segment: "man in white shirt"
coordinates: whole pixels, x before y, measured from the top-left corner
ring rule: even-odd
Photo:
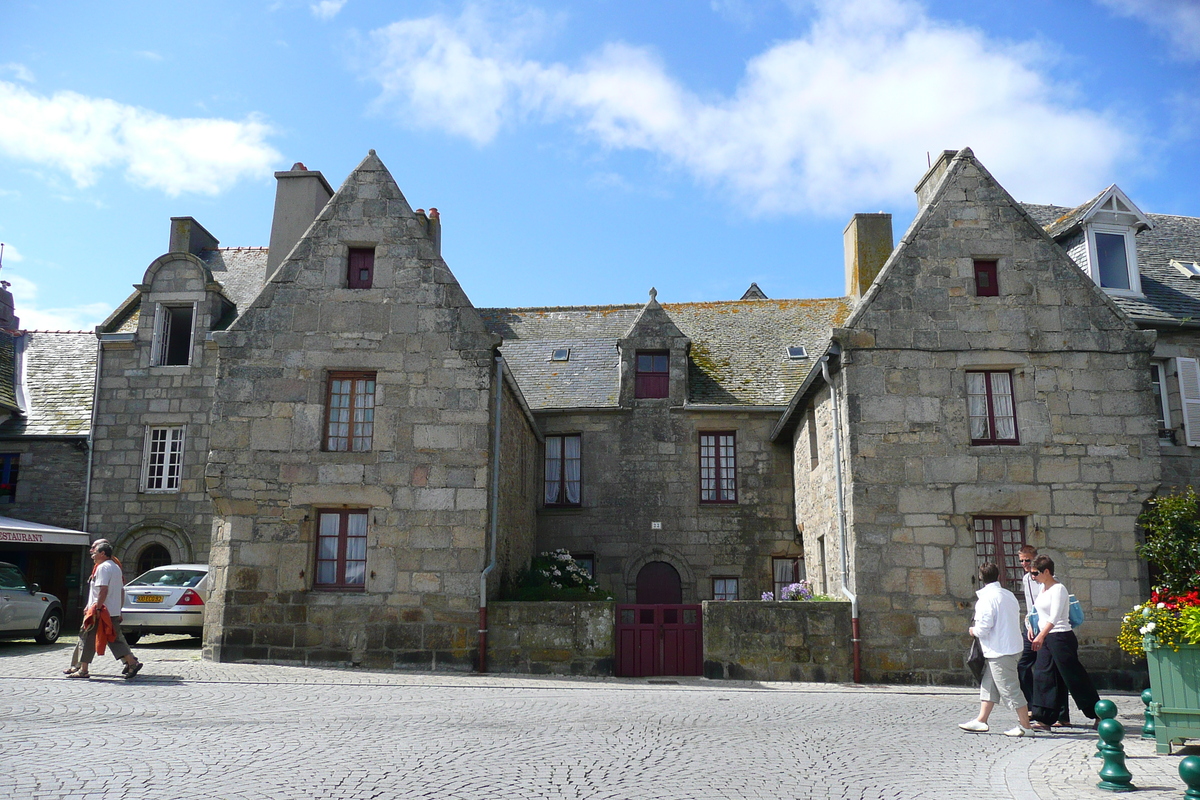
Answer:
[[[82,649],[78,665],[63,671],[70,677],[90,678],[90,663],[96,652],[97,638],[105,632],[105,621],[101,620],[100,610],[106,611],[115,638],[106,642],[114,657],[126,664],[123,673],[127,679],[134,677],[143,665],[133,655],[121,632],[120,627],[124,590],[122,569],[112,557],[113,547],[105,540],[99,540],[92,544],[90,553],[94,566],[89,582],[88,604],[85,609],[85,623],[92,622],[81,631]]]
[[[980,733],[989,731],[987,721],[996,703],[1001,699],[1016,712],[1020,726],[1004,732],[1006,736],[1029,737],[1034,735],[1029,719],[1027,702],[1022,695],[1017,674],[1017,661],[1022,649],[1022,629],[1019,603],[1014,594],[999,584],[999,566],[989,562],[979,567],[979,576],[983,586],[977,593],[974,623],[968,632],[979,639],[985,662],[980,691],[980,710],[977,718],[959,725],[963,731]]]

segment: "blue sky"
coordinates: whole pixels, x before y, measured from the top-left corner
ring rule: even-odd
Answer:
[[[444,257],[477,307],[641,303],[653,285],[664,302],[736,299],[753,280],[771,297],[823,297],[843,294],[842,229],[854,211],[890,211],[897,240],[916,213],[912,189],[925,170],[927,154],[969,145],[1018,200],[1075,205],[1115,182],[1146,212],[1200,214],[1200,0],[923,0],[753,0],[521,2],[370,2],[366,0],[204,0],[200,2],[4,2],[0,7],[0,241],[6,243],[1,278],[11,282],[25,328],[87,329],[107,316],[167,246],[169,216],[193,215],[227,247],[267,244],[276,172],[301,161],[336,185],[374,147],[414,208],[440,208]]]

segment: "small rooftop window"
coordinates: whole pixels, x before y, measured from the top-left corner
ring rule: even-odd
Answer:
[[[1184,275],[1189,278],[1200,278],[1200,263],[1194,262],[1182,262],[1172,258],[1169,263]]]
[[[790,360],[799,360],[809,358],[805,347],[801,346],[787,346],[787,353]]]
[[[564,362],[569,360],[570,350],[569,348],[559,348],[553,350],[550,359],[552,361]]]

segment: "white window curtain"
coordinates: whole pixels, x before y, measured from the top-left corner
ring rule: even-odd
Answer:
[[[1006,372],[993,372],[991,376],[993,405],[997,439],[1008,440],[1016,438],[1015,419],[1012,390],[1011,375]]]
[[[990,430],[987,403],[986,377],[984,373],[978,372],[971,372],[967,374],[968,384],[968,395],[970,426],[970,437],[974,440],[992,439]]]
[[[580,453],[581,439],[577,436],[570,436],[562,438],[564,455],[563,466],[565,470],[566,497],[567,503],[576,504],[580,502],[580,464],[581,460]]]
[[[558,503],[560,494],[563,463],[562,458],[562,447],[563,441],[561,437],[553,436],[547,436],[545,442],[546,451],[545,468],[545,503],[550,504]]]

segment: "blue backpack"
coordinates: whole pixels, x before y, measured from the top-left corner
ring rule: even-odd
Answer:
[[[1086,620],[1080,603],[1074,594],[1069,594],[1069,622],[1072,628],[1078,627]]]

